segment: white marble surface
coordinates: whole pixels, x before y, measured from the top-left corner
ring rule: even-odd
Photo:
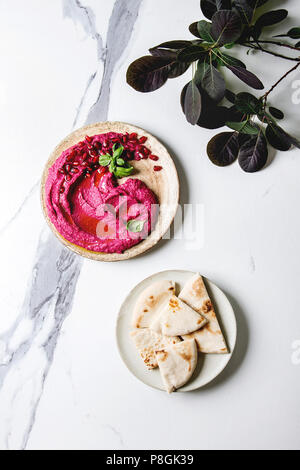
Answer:
[[[126,85],[125,75],[128,64],[152,46],[165,40],[191,37],[185,27],[201,16],[198,0],[26,0],[0,0],[0,50],[1,64],[0,87],[1,163],[0,180],[1,199],[0,348],[0,449],[214,449],[267,448],[300,449],[300,364],[292,350],[300,339],[299,290],[300,225],[299,216],[300,161],[298,150],[277,154],[268,168],[257,175],[244,174],[237,164],[223,170],[213,166],[205,156],[205,146],[212,133],[185,123],[179,104],[179,90],[189,79],[189,73],[152,94],[140,95]],[[42,217],[39,201],[39,178],[48,155],[57,142],[75,127],[106,118],[127,121],[149,129],[173,149],[182,185],[182,202],[204,204],[204,241],[202,249],[189,249],[179,240],[165,241],[145,256],[117,264],[106,264],[84,261],[66,251],[52,236]],[[127,371],[119,357],[115,340],[115,323],[119,306],[127,292],[141,279],[157,271],[170,268],[200,270],[229,294],[236,312],[239,326],[239,341],[235,355],[229,367],[215,383],[198,392],[168,395],[145,387]],[[268,55],[248,57],[268,87],[290,65]],[[274,92],[290,119],[291,129],[299,126],[291,119],[299,114],[299,104],[292,104],[292,84],[298,77],[293,76]],[[289,6],[297,25],[300,13],[299,1],[276,1],[272,4]]]

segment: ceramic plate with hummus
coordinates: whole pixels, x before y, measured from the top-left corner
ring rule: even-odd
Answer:
[[[237,333],[236,319],[230,303],[225,294],[214,284],[197,273],[183,270],[171,270],[154,274],[137,285],[129,294],[122,305],[119,313],[116,332],[119,351],[126,366],[137,378],[149,386],[171,393],[175,391],[184,392],[201,388],[213,380],[224,370],[231,358],[235,348]]]
[[[179,180],[174,163],[166,148],[154,137],[144,130],[131,125],[119,122],[104,122],[82,128],[72,133],[59,144],[50,157],[42,177],[41,196],[43,210],[47,221],[55,235],[67,246],[75,252],[91,259],[105,261],[116,261],[128,259],[138,255],[153,247],[168,230],[174,218],[177,209],[179,197]]]

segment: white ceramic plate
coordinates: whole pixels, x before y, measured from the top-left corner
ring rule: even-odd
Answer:
[[[133,309],[138,297],[142,291],[152,283],[163,279],[176,281],[176,293],[178,294],[187,280],[196,273],[182,270],[170,270],[157,273],[147,278],[138,284],[129,294],[123,303],[120,309],[116,327],[117,342],[120,354],[125,364],[132,374],[141,381],[147,385],[156,389],[164,390],[163,384],[160,375],[159,369],[151,370],[147,370],[129,334],[132,329],[131,325]],[[231,304],[223,292],[214,284],[205,278],[205,282],[210,296],[213,303],[230,351],[230,353],[225,355],[208,355],[200,354],[197,367],[193,376],[189,382],[178,391],[185,392],[194,390],[204,386],[213,380],[224,370],[231,358],[236,344],[237,330],[236,319]]]

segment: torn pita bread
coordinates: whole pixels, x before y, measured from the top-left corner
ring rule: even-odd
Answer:
[[[130,334],[133,339],[134,343],[146,365],[148,369],[153,369],[158,367],[156,356],[156,351],[177,343],[182,342],[178,337],[165,337],[147,328],[137,329],[131,332]]]
[[[160,314],[150,324],[150,328],[158,333],[168,336],[181,336],[195,331],[204,326],[207,322],[206,318],[205,318],[179,299],[174,294],[163,307]]]
[[[133,316],[133,320],[132,324],[134,328],[147,328],[154,319],[160,310],[163,304],[168,301],[175,292],[175,284],[173,281],[163,280],[152,284],[142,292],[137,301],[134,309]]]
[[[217,318],[202,277],[198,273],[188,280],[180,294],[179,298],[200,314],[204,315],[207,318],[208,322],[202,329],[194,333],[183,336],[183,339],[189,339],[193,338],[195,339],[200,352],[210,354],[225,354],[229,352]]]
[[[190,379],[196,367],[198,356],[197,347],[194,338],[168,347],[163,350],[157,352],[156,355],[162,378],[167,392],[171,393],[186,384]]]

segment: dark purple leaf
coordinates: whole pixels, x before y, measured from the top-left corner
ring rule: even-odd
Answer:
[[[200,92],[198,88],[192,80],[188,85],[186,90],[184,102],[184,112],[187,120],[191,125],[196,125],[200,117],[201,111],[201,96]]]
[[[138,59],[129,66],[127,73],[127,83],[131,86],[136,90],[142,92],[151,92],[156,90],[163,86],[167,80],[169,76],[170,70],[170,64],[172,64],[169,59],[162,58],[158,57],[149,56],[145,56],[139,59]]]
[[[206,70],[203,77],[202,82],[202,86],[206,92],[207,92],[211,99],[218,103],[224,98],[226,89],[226,84],[224,79],[220,72],[213,66],[209,65]]]
[[[235,103],[236,95],[236,94],[231,91],[227,89],[226,88],[225,95],[225,96],[228,101],[233,104]]]
[[[223,167],[227,166],[231,164],[237,159],[240,147],[239,135],[238,132],[224,132],[219,134],[212,138],[208,144],[207,149],[207,154],[210,159],[215,165]]]
[[[201,0],[200,5],[201,9],[205,17],[211,20],[211,19],[215,12],[219,10],[230,10],[231,8],[231,0]]]
[[[282,128],[269,119],[267,119],[268,123],[272,128],[273,132],[276,133],[277,136],[283,140],[287,141],[292,145],[300,149],[300,144],[299,140],[295,138],[282,129]]]
[[[221,61],[222,61],[221,65],[225,66],[228,65],[233,66],[237,66],[242,68],[246,68],[246,65],[242,62],[234,57],[229,55],[222,52],[221,57]]]
[[[270,11],[262,15],[256,22],[255,26],[259,28],[265,27],[267,26],[271,26],[280,22],[284,20],[288,15],[288,11],[283,9],[278,10]]]
[[[272,116],[279,120],[284,119],[284,113],[280,110],[278,109],[273,107],[269,107],[269,111]]]
[[[287,137],[276,130],[276,126],[269,124],[266,129],[266,136],[268,141],[271,146],[278,150],[283,151],[288,151],[291,147],[291,143]]]
[[[232,119],[236,119],[232,115],[231,110],[223,106],[218,106],[199,85],[198,88],[202,97],[202,109],[200,117],[197,123],[199,127],[207,129],[216,129],[224,126],[226,121]],[[188,85],[188,83],[182,91],[181,96],[181,105],[184,113],[184,106],[185,96]]]
[[[234,12],[229,10],[220,10],[213,15],[211,33],[215,41],[220,45],[222,45],[237,41],[240,37],[242,32],[242,25],[240,17]]]
[[[231,70],[238,78],[249,86],[255,89],[259,89],[260,90],[264,88],[264,86],[260,80],[251,72],[250,72],[243,68],[235,66],[227,66],[227,68]]]
[[[170,65],[170,67],[168,77],[170,79],[176,78],[184,74],[189,68],[191,64],[177,61],[176,61]]]
[[[198,22],[196,22],[192,23],[189,27],[189,30],[191,33],[192,34],[196,37],[201,39],[201,37],[198,30]]]
[[[256,172],[262,169],[265,165],[267,161],[268,155],[268,148],[266,139],[262,131],[258,135],[253,137],[245,142],[241,147],[239,151],[238,157],[239,163],[242,169],[246,172],[251,173]]]
[[[251,23],[254,13],[254,9],[253,7],[248,0],[234,0],[233,6],[234,5],[233,11],[236,11],[239,15],[241,19],[241,20],[244,24],[248,25]]]
[[[155,48],[150,49],[150,53],[152,50],[159,49],[163,49],[180,50],[193,44],[192,43],[191,41],[183,40],[174,40],[176,41],[171,41],[165,42],[159,45],[154,47]]]
[[[258,114],[261,110],[263,105],[262,101],[258,100],[255,96],[251,94],[246,92],[241,92],[243,93],[239,93],[236,97],[235,105],[238,110],[243,113],[249,115],[254,115]]]
[[[205,52],[202,47],[197,45],[193,45],[186,48],[179,52],[178,57],[178,61],[185,62],[190,62],[190,63],[197,60],[204,60],[204,58],[208,55],[206,50]]]

